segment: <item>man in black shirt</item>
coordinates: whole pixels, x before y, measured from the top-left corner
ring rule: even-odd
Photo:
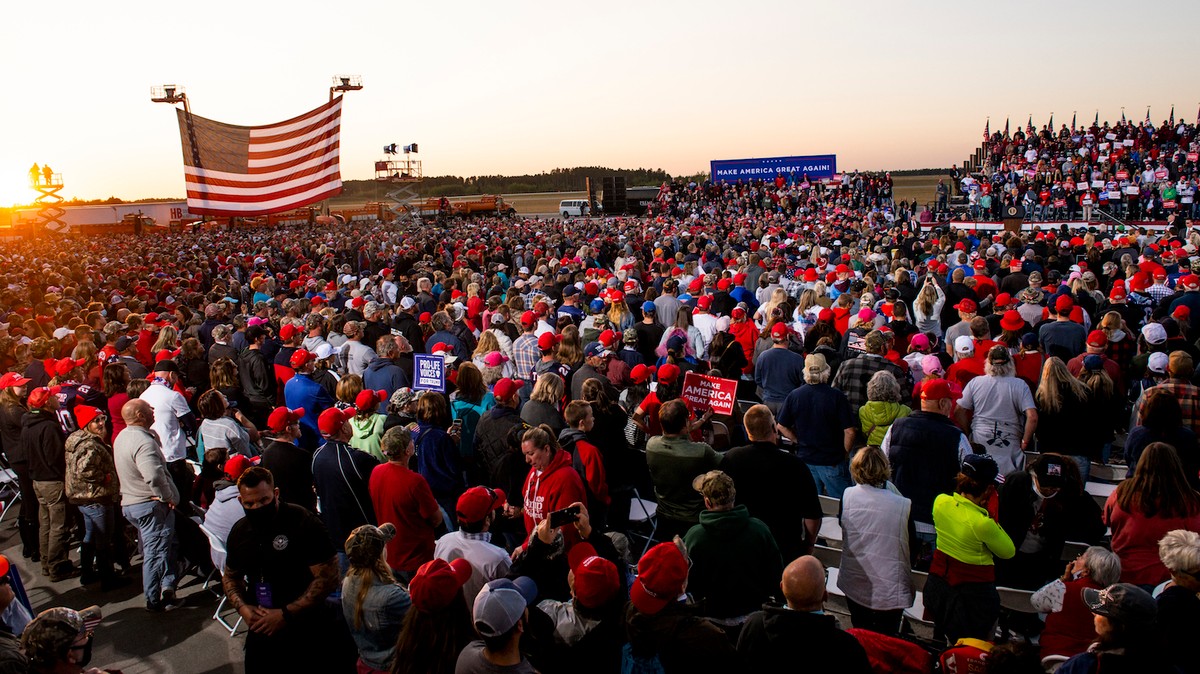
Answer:
[[[286,407],[278,407],[269,416],[267,425],[273,441],[264,449],[259,465],[271,471],[282,502],[298,505],[316,514],[316,496],[313,488],[312,453],[295,444],[301,433],[299,423],[304,414],[304,410],[290,410]]]
[[[339,650],[326,645],[338,626],[325,600],[337,586],[338,570],[335,553],[324,526],[316,516],[299,506],[281,503],[270,472],[262,467],[250,467],[238,481],[239,497],[246,514],[231,530],[227,542],[228,553],[222,581],[226,596],[248,626],[245,667],[247,672],[329,671]]]
[[[810,554],[819,531],[823,515],[815,484],[809,469],[801,459],[779,448],[775,417],[766,405],[754,405],[745,413],[744,424],[751,444],[729,450],[724,456],[721,467],[740,487],[737,491],[737,503],[746,506],[751,515],[767,524],[778,545],[785,564],[802,555]]]
[[[647,365],[657,362],[658,356],[655,351],[659,344],[665,331],[664,327],[658,325],[655,319],[657,310],[654,302],[647,301],[642,304],[643,320],[632,328],[638,336],[638,349]]]

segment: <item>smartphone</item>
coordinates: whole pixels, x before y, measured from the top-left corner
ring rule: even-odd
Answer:
[[[557,528],[565,525],[574,523],[578,520],[581,510],[577,504],[563,509],[551,512],[549,516],[549,524],[551,528]]]
[[[463,425],[462,419],[457,419],[452,422],[450,433],[460,433]]]

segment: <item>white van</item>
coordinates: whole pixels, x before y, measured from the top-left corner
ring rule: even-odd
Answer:
[[[559,211],[563,218],[574,216],[587,216],[590,211],[589,205],[586,199],[561,200],[559,207]]]

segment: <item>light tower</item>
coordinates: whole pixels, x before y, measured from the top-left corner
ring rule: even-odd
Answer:
[[[389,207],[389,211],[397,217],[412,215],[413,204],[419,197],[416,186],[423,180],[422,164],[421,160],[411,158],[418,153],[419,147],[417,142],[401,146],[395,142],[382,147],[386,158],[375,162],[375,178],[377,182],[396,186],[385,195],[396,205]]]

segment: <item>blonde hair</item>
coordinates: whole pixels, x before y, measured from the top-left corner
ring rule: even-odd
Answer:
[[[1068,394],[1073,395],[1080,400],[1087,401],[1089,390],[1082,382],[1071,374],[1062,360],[1055,356],[1047,358],[1043,367],[1041,380],[1035,394],[1035,399],[1039,408],[1052,412],[1057,412],[1062,408],[1064,395]]]
[[[478,339],[477,346],[472,355],[473,358],[481,358],[494,351],[500,351],[500,345],[495,333],[490,330],[484,330]]]
[[[545,373],[538,376],[530,396],[530,400],[534,400],[548,404],[557,407],[563,396],[565,391],[563,379],[558,375],[554,373]]]
[[[354,374],[350,374],[343,377],[339,380],[335,390],[336,398],[340,401],[347,404],[354,405],[357,396],[364,388],[362,376]]]
[[[889,463],[879,446],[869,445],[858,450],[850,461],[850,470],[851,476],[856,483],[882,488],[890,478],[891,474]]]

